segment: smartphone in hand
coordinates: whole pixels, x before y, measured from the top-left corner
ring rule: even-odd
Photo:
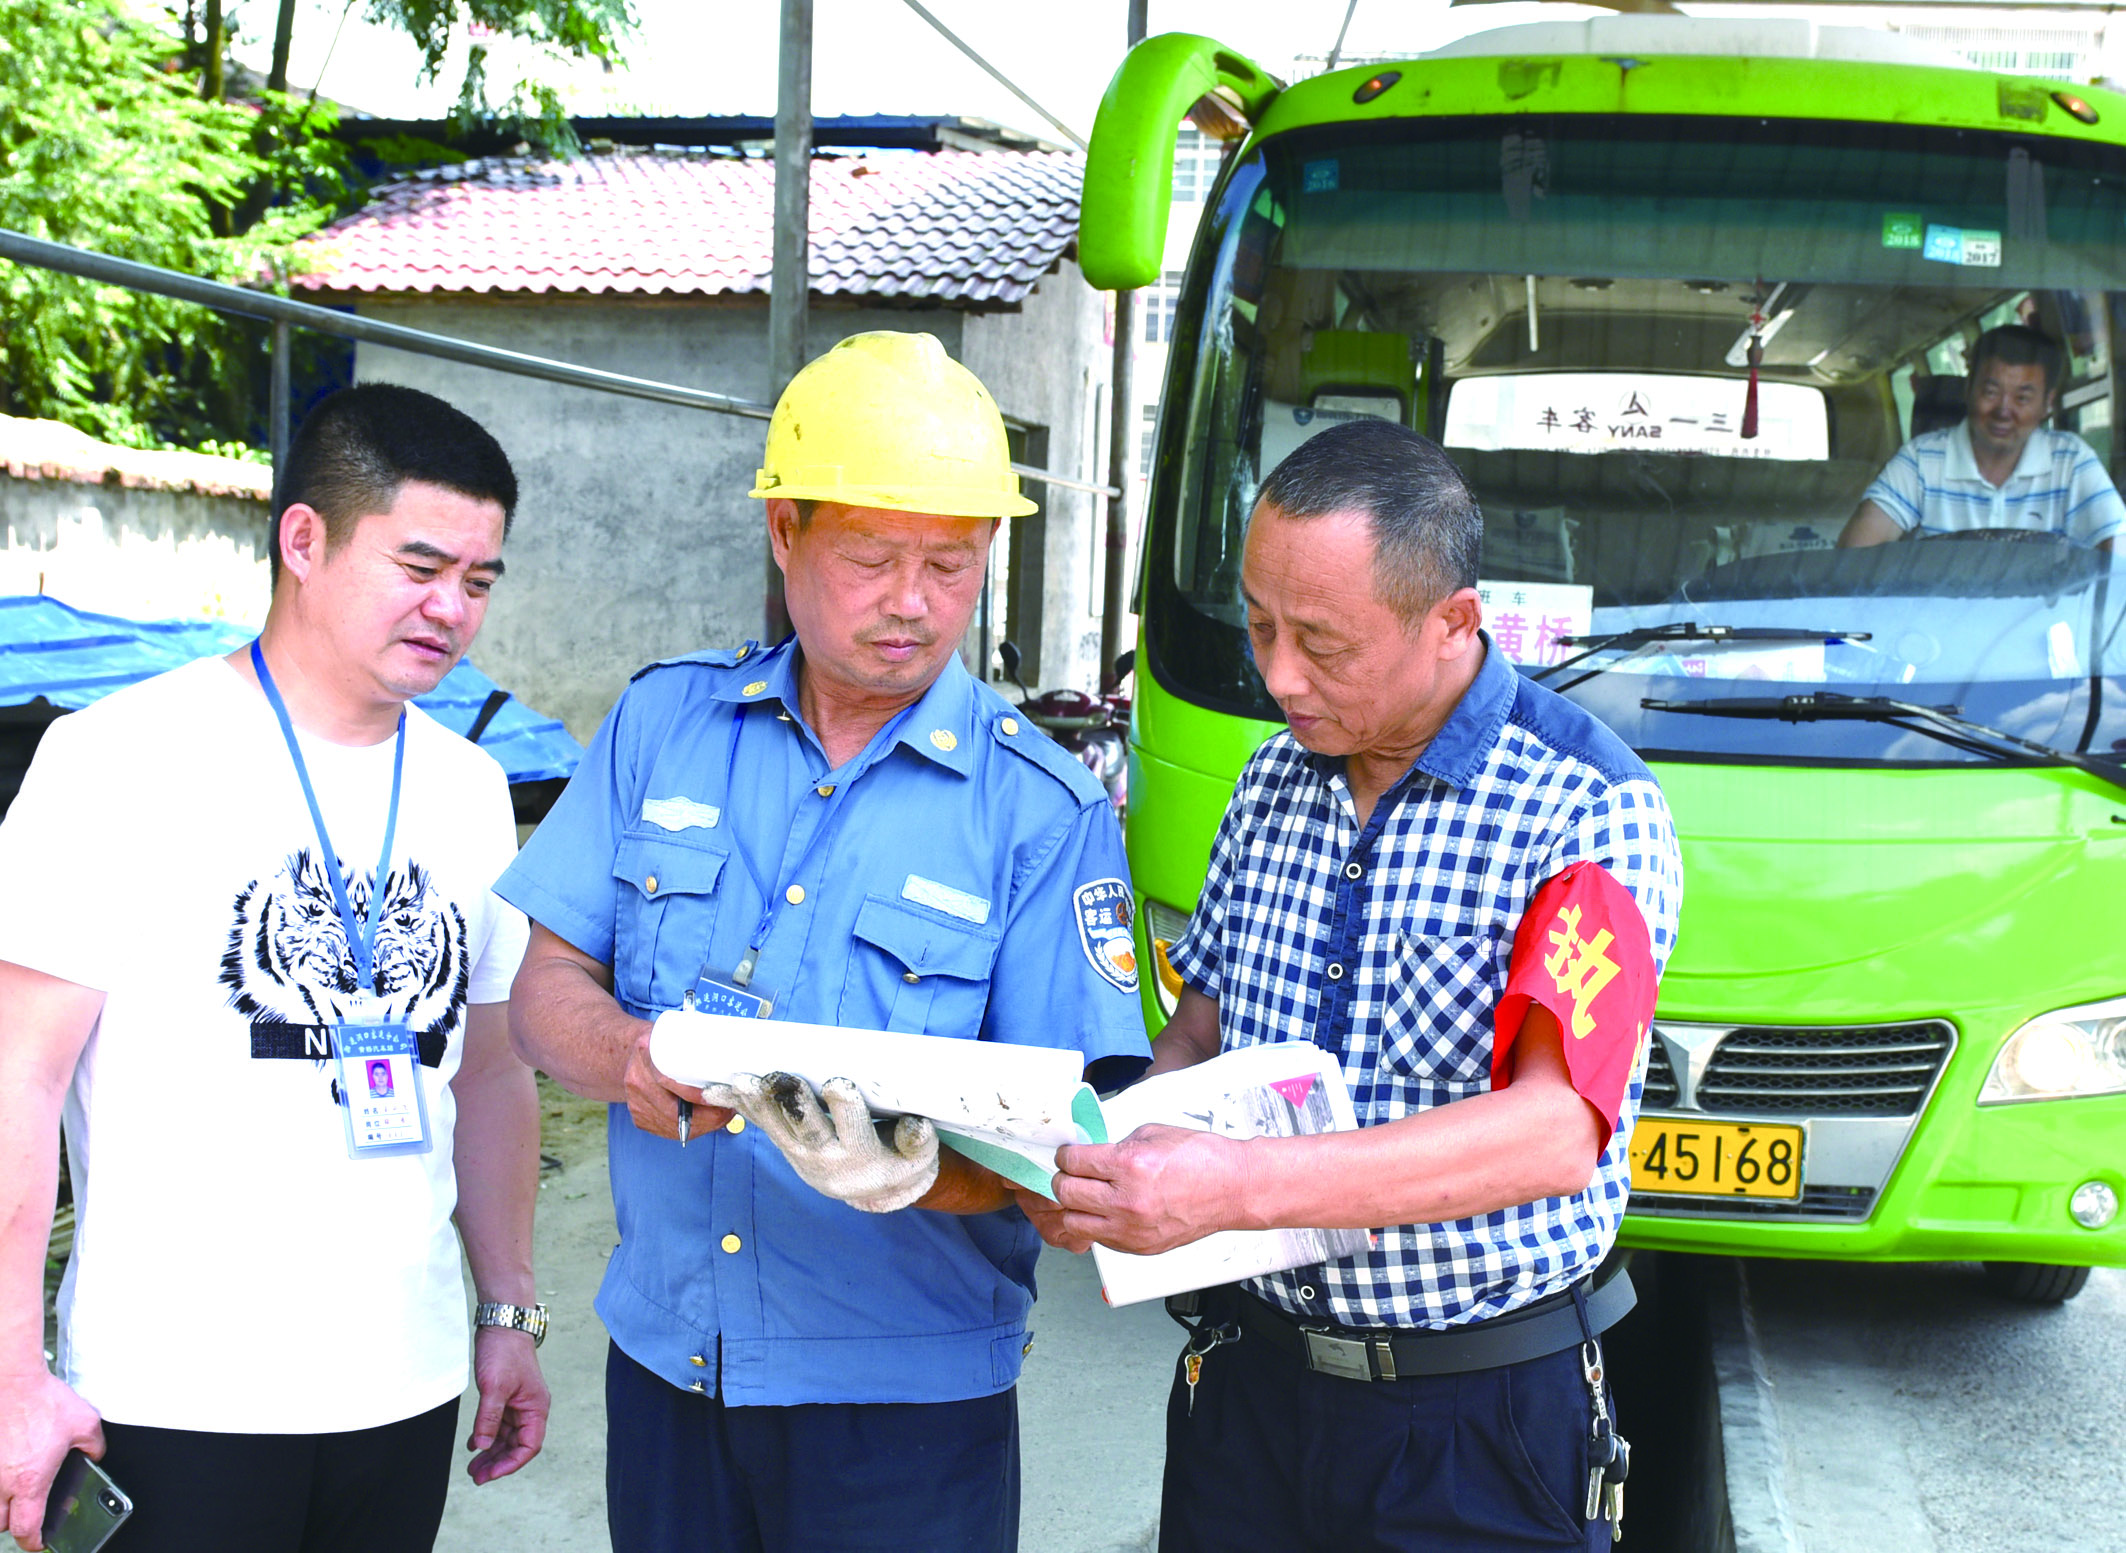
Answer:
[[[41,1536],[48,1553],[98,1553],[132,1512],[132,1501],[93,1460],[76,1448],[66,1455],[48,1497]]]

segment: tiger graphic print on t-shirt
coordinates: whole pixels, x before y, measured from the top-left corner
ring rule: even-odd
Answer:
[[[323,1060],[331,1055],[327,1029],[352,1015],[359,986],[355,958],[326,873],[313,849],[305,846],[289,856],[277,872],[240,888],[219,976],[232,1006],[252,1019],[252,1056]],[[387,1019],[407,1023],[418,1036],[422,1063],[436,1067],[463,1017],[470,976],[467,923],[460,908],[437,889],[427,868],[407,859],[386,874],[375,952],[376,979]],[[358,921],[367,922],[375,885],[373,874],[348,878],[349,903]]]

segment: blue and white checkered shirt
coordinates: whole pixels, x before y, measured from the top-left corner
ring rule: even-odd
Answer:
[[[2021,528],[2057,533],[2092,546],[2115,537],[2126,523],[2126,508],[2096,453],[2079,436],[2042,427],[2034,429],[2008,481],[1996,488],[1978,471],[1967,422],[1912,438],[1890,461],[1863,495],[1908,533],[1927,535],[1987,528]]]
[[[1212,849],[1206,883],[1188,928],[1169,955],[1184,982],[1218,1001],[1223,1048],[1308,1039],[1340,1055],[1360,1126],[1380,1124],[1489,1091],[1494,1010],[1506,987],[1516,928],[1543,883],[1583,858],[1603,864],[1633,895],[1647,918],[1657,967],[1664,967],[1675,940],[1683,878],[1667,802],[1644,765],[1609,729],[1576,705],[1524,679],[1487,640],[1484,665],[1441,731],[1361,827],[1339,759],[1311,755],[1286,732],[1270,738],[1245,767]],[[1383,1227],[1367,1254],[1254,1280],[1253,1291],[1301,1319],[1361,1327],[1446,1327],[1486,1319],[1564,1289],[1599,1262],[1614,1240],[1629,1188],[1627,1146],[1642,1092],[1643,1051],[1613,1133],[1587,1189],[1450,1223]]]

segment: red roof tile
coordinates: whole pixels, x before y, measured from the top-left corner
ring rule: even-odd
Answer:
[[[773,164],[768,160],[685,154],[616,152],[551,163],[489,158],[431,172],[380,190],[370,205],[306,242],[313,271],[293,283],[312,292],[533,293],[707,295],[767,293],[772,266]],[[815,294],[939,299],[978,304],[1018,303],[1074,242],[1083,160],[1070,154],[943,151],[867,158],[823,157],[812,162],[810,283]]]

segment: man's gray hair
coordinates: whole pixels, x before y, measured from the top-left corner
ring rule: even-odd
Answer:
[[[1256,502],[1286,518],[1301,520],[1348,512],[1365,514],[1376,543],[1373,583],[1375,597],[1413,625],[1448,594],[1477,584],[1483,529],[1482,513],[1458,470],[1436,443],[1394,422],[1365,417],[1334,425],[1308,439],[1278,465],[1258,490]]]

